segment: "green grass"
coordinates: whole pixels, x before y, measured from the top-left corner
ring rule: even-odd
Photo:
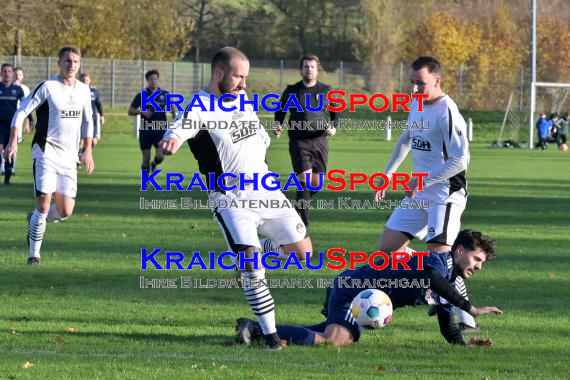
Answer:
[[[160,248],[189,254],[194,250],[220,252],[226,248],[219,229],[207,210],[139,210],[139,197],[176,199],[185,196],[205,198],[205,193],[140,192],[138,143],[130,137],[131,125],[127,117],[113,117],[103,131],[103,139],[95,152],[97,169],[91,178],[81,172],[75,215],[67,222],[49,225],[42,248],[42,267],[26,267],[25,215],[33,206],[30,163],[29,136],[21,147],[16,176],[11,187],[0,187],[0,223],[3,232],[0,241],[0,378],[14,379],[141,378],[415,378],[567,378],[567,356],[570,351],[570,320],[567,303],[570,298],[569,209],[570,200],[569,155],[557,151],[491,150],[483,138],[471,146],[470,197],[462,225],[487,232],[498,240],[498,258],[467,283],[475,305],[497,305],[505,311],[504,318],[480,317],[481,336],[493,338],[495,345],[489,348],[466,348],[449,346],[439,334],[436,319],[427,317],[425,308],[397,309],[391,324],[380,331],[365,331],[360,342],[348,348],[320,347],[289,347],[278,353],[233,344],[234,319],[252,315],[239,289],[139,289],[139,277],[156,278],[232,278],[234,273],[221,271],[140,271],[140,248]],[[314,210],[312,234],[315,251],[335,247],[372,252],[390,210],[335,210]],[[342,132],[332,139],[329,167],[369,173],[382,170],[393,146],[371,131]],[[305,324],[319,321],[324,289],[272,289],[277,306],[277,318],[280,323]],[[285,174],[291,171],[286,139],[274,139],[267,159],[274,171]],[[198,169],[192,155],[185,149],[162,166],[165,171],[190,174]],[[271,278],[331,278],[334,271],[277,271],[270,274]],[[368,199],[370,190],[360,186],[356,192],[321,192],[320,199],[334,199],[340,196]],[[398,199],[402,194],[391,192],[390,197]],[[410,170],[409,159],[401,169]],[[34,365],[23,369],[26,360]],[[66,332],[72,326],[78,333]]]

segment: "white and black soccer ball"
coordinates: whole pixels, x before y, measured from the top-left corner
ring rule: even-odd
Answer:
[[[392,317],[393,309],[392,303],[388,295],[382,291],[377,289],[368,289],[361,292],[353,299],[351,309],[352,309],[352,313],[356,321],[361,327],[369,329],[377,329],[386,326],[390,321]]]

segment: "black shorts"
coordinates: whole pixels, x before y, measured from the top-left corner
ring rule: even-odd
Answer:
[[[8,128],[0,127],[0,145],[4,146],[5,147],[8,145],[11,133],[11,129],[10,127]]]
[[[158,146],[158,144],[162,139],[166,131],[165,130],[151,131],[145,131],[141,130],[139,134],[139,141],[140,149],[143,150],[151,149],[153,145],[156,149]]]
[[[290,139],[289,144],[289,150],[293,168],[295,173],[301,173],[308,170],[318,173],[322,173],[326,172],[328,157],[328,141],[326,137],[318,137],[320,138],[308,139]]]

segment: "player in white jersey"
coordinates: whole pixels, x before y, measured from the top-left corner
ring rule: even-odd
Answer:
[[[408,121],[409,125],[423,123],[423,128],[411,128],[403,132],[383,173],[389,176],[396,171],[411,149],[412,153],[413,172],[430,174],[423,182],[423,191],[418,191],[418,181],[415,177],[407,183],[411,191],[406,191],[406,196],[429,201],[429,209],[411,208],[397,208],[390,217],[380,238],[380,250],[388,252],[412,250],[408,246],[412,238],[425,239],[428,250],[441,253],[448,253],[460,229],[460,219],[466,204],[468,194],[465,175],[469,162],[469,155],[466,131],[466,124],[455,103],[441,88],[442,67],[434,57],[419,57],[412,64],[409,70],[409,76],[414,93],[429,95],[423,102],[423,111],[418,111],[419,104],[416,98],[412,103]],[[466,332],[477,330],[475,320],[462,310],[459,314],[461,328]],[[456,282],[456,289],[467,299],[467,292],[462,280],[459,276]],[[374,194],[375,201],[384,198],[385,191],[379,191]]]
[[[36,198],[35,210],[29,216],[28,243],[30,247],[28,262],[31,265],[40,263],[40,250],[46,227],[46,221],[55,222],[68,218],[73,213],[77,186],[77,173],[76,166],[80,139],[83,139],[85,150],[81,162],[90,176],[93,171],[92,145],[93,127],[90,92],[88,86],[75,79],[80,67],[80,50],[73,46],[66,46],[60,49],[58,63],[60,70],[59,77],[44,82],[37,86],[29,97],[24,100],[13,118],[11,135],[5,158],[11,162],[18,149],[17,139],[20,128],[27,115],[36,109],[37,121],[32,147],[34,182]],[[55,195],[55,204],[51,205],[52,195]]]
[[[270,140],[250,105],[243,111],[239,111],[239,95],[244,93],[246,77],[249,73],[249,61],[245,54],[235,48],[227,47],[219,50],[213,57],[211,79],[207,87],[199,92],[206,109],[210,109],[210,94],[215,94],[215,111],[203,111],[195,107],[179,114],[175,129],[167,131],[160,145],[167,156],[176,153],[182,143],[187,140],[203,174],[216,173],[216,178],[223,173],[242,174],[248,179],[252,179],[257,172],[259,178],[270,171],[264,159]],[[221,228],[230,250],[236,253],[245,252],[245,258],[254,258],[254,252],[276,251],[284,256],[294,251],[300,260],[309,259],[312,249],[310,238],[306,234],[306,228],[294,208],[214,208],[213,213]],[[280,350],[280,341],[276,332],[274,302],[267,286],[250,286],[244,280],[244,293],[264,333],[267,349]],[[211,199],[240,199],[263,200],[278,199],[281,205],[286,199],[281,191],[254,190],[248,184],[244,190],[223,191],[219,186],[209,195]],[[262,266],[255,270],[252,263],[245,262],[245,271],[240,272],[241,279],[252,281],[265,279],[265,272]],[[224,112],[217,104],[218,98],[225,94],[235,95],[238,100],[223,103],[225,108],[238,106],[236,111]],[[267,235],[269,239],[259,241],[258,232]],[[198,129],[197,126],[206,125],[209,129]],[[225,186],[233,185],[233,181],[226,181]],[[234,123],[234,127],[223,127]]]

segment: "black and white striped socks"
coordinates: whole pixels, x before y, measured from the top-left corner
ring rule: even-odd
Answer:
[[[268,335],[276,332],[275,311],[274,301],[271,295],[270,291],[265,282],[265,270],[257,270],[259,271],[247,272],[243,272],[241,276],[243,283],[244,294],[256,318],[262,329],[264,335]]]
[[[29,222],[28,232],[29,252],[29,257],[40,257],[40,250],[46,228],[46,219],[48,214],[44,214],[40,213],[37,209],[34,209]]]

